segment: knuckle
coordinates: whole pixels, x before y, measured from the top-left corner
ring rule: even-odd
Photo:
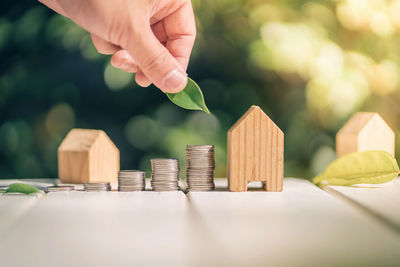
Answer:
[[[157,72],[161,71],[163,67],[167,66],[167,65],[169,61],[169,56],[167,52],[165,51],[161,51],[160,53],[153,57],[149,58],[146,60],[144,60],[143,64],[141,67],[146,71],[152,71]]]
[[[108,22],[107,39],[114,44],[123,45],[128,41],[130,37],[132,37],[133,30],[132,23],[128,23],[132,21],[132,12],[124,10],[120,10],[121,7],[118,7],[118,12],[115,12],[119,15],[116,15],[110,18]]]
[[[118,19],[114,19],[110,22],[107,37],[112,43],[121,44],[126,31],[126,27],[124,27]]]
[[[98,53],[106,55],[107,54],[109,54],[109,51],[94,41],[93,42],[94,46],[96,49]]]

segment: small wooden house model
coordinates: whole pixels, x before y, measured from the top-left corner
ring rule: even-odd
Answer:
[[[253,106],[228,130],[228,178],[230,191],[237,191],[242,192],[247,191],[247,183],[254,181],[261,181],[264,185],[265,191],[282,191],[283,185],[284,147],[284,134],[278,127],[263,111],[259,106]]]
[[[64,183],[106,182],[116,182],[120,165],[119,151],[118,149],[104,131],[100,130],[76,129],[72,129],[67,135],[61,144],[58,149],[58,171],[59,179]]]
[[[394,156],[395,142],[395,136],[393,131],[378,113],[368,112],[358,112],[349,119],[346,123],[339,131],[336,136],[336,152],[338,157],[342,156],[348,153],[360,151],[379,150],[387,151]]]

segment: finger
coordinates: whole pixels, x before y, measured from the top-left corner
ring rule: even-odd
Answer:
[[[49,8],[62,15],[66,17],[67,17],[66,13],[62,7],[57,1],[45,0],[40,0],[38,1],[45,5]]]
[[[159,88],[163,91],[168,92],[175,93],[183,90],[187,83],[187,75],[184,70],[178,62],[164,46],[160,42],[154,35],[148,22],[142,21],[140,30],[133,30],[133,36],[125,42],[124,47],[126,47],[137,63],[139,67],[147,78]],[[133,27],[137,27],[137,23]]]
[[[188,1],[173,13],[164,19],[164,27],[167,38],[166,47],[175,58],[186,71],[190,57],[190,56],[194,43],[196,35],[196,29],[195,22],[192,5],[190,1]]]
[[[166,34],[163,21],[159,21],[151,26],[152,28],[152,30],[157,39],[165,46],[167,42],[168,38],[167,34]]]
[[[154,34],[161,43],[168,49],[167,45],[168,37],[166,31],[165,33],[164,21],[160,21],[153,25],[152,24],[152,29]],[[183,56],[180,56],[179,57],[179,53],[175,53],[175,55],[178,55],[178,56],[174,56],[174,54],[171,53],[171,50],[169,50],[170,52],[180,64],[182,67],[182,68],[186,70],[187,68],[188,62],[188,58]],[[171,40],[170,39],[170,44],[171,44]],[[171,45],[170,46],[171,49]]]
[[[91,34],[92,41],[95,47],[100,54],[110,55],[113,54],[118,51],[121,50],[121,47],[115,45],[107,41],[92,33]]]
[[[115,67],[123,70],[127,72],[134,73],[138,71],[138,67],[136,63],[127,50],[118,50],[111,58],[111,65]]]
[[[151,82],[140,69],[136,72],[135,79],[136,83],[142,87],[147,87],[151,85]]]

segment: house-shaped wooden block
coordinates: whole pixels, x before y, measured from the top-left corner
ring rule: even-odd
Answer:
[[[282,191],[283,185],[284,147],[284,134],[270,118],[257,106],[253,106],[228,130],[228,178],[230,191],[235,191],[242,192],[247,191],[247,183],[254,181],[262,181],[266,191]]]
[[[379,114],[371,112],[358,112],[350,118],[337,134],[336,137],[336,152],[338,157],[342,156],[348,153],[360,151],[379,150],[387,151],[394,156],[395,150],[395,134]]]
[[[118,149],[104,131],[100,130],[76,129],[72,129],[67,135],[61,144],[58,149],[58,174],[61,182],[66,183],[105,182],[116,182],[120,165],[119,151]]]

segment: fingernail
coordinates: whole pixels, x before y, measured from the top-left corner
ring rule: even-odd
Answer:
[[[124,69],[128,69],[132,68],[133,65],[128,63],[125,63],[121,65],[120,64],[119,68]]]
[[[168,73],[167,75],[164,79],[163,86],[164,84],[164,88],[161,88],[165,91],[171,92],[172,93],[181,91],[186,86],[187,82],[187,76],[185,75],[181,72],[176,69],[175,69]]]
[[[127,72],[136,72],[137,70],[137,66],[133,64],[127,63],[124,64],[119,67],[119,68]]]

